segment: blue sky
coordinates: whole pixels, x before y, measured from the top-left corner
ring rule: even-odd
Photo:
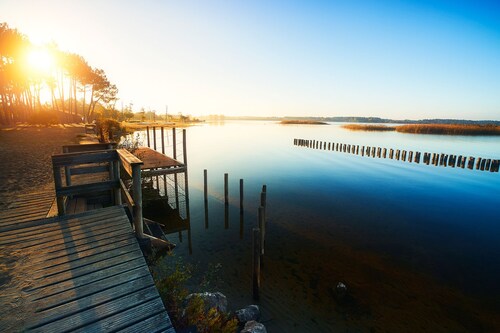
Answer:
[[[223,113],[228,115],[329,116],[374,116],[411,119],[434,118],[500,119],[500,3],[484,1],[197,1],[46,1],[0,0],[1,20],[25,33],[35,41],[56,41],[62,49],[82,54],[93,66],[103,68],[119,89],[124,103],[133,102],[136,109],[143,107],[163,112],[167,104],[170,112],[197,115]]]

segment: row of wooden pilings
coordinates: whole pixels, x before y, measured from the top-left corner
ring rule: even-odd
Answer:
[[[261,269],[264,264],[266,228],[267,190],[267,185],[263,185],[260,195],[260,205],[258,208],[258,227],[252,229],[252,288],[253,298],[258,301],[260,292],[260,280]],[[224,196],[226,229],[227,228],[229,199],[229,177],[228,173],[224,173]],[[204,195],[205,217],[207,221],[208,209],[208,171],[204,168]],[[244,212],[244,183],[243,179],[239,179],[239,195],[240,217],[241,222]]]
[[[440,153],[417,152],[395,149],[397,150],[378,147],[363,146],[340,143],[319,141],[320,140],[294,139],[294,145],[304,147],[315,149],[337,151],[370,157],[387,158],[417,163],[421,162],[427,165],[450,167],[456,167],[480,170],[482,171],[499,172],[500,164],[500,160],[496,159],[487,159],[479,157],[477,158],[471,156],[455,155]]]

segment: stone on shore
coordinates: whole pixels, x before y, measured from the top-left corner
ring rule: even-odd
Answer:
[[[267,331],[264,325],[255,321],[248,321],[245,325],[243,329],[240,333],[267,333]]]

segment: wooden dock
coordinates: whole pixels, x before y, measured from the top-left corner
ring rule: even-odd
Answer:
[[[6,262],[7,269],[2,274],[1,294],[3,298],[12,297],[13,301],[3,302],[1,323],[2,331],[23,331],[46,332],[86,331],[175,332],[163,305],[124,209],[119,205],[78,214],[52,218],[32,219],[31,211],[22,215],[22,207],[8,209],[0,218],[0,235],[1,259]]]
[[[55,187],[34,193],[17,195],[0,205],[0,305],[2,312],[0,319],[0,331],[67,332],[175,332],[150,273],[137,239],[159,242],[155,238],[143,234],[141,180],[140,167],[143,163],[125,151],[105,150],[101,152],[70,152],[52,157],[54,170]],[[79,195],[108,191],[110,207],[102,208]],[[135,191],[131,197],[118,175],[120,164],[132,178]],[[131,213],[127,214],[121,200],[120,189]],[[84,175],[90,182],[79,182]],[[99,179],[104,170],[108,178]],[[98,166],[81,166],[92,162]],[[132,216],[133,227],[128,215]]]

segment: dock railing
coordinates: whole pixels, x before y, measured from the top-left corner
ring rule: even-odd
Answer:
[[[62,216],[66,214],[65,207],[65,198],[77,195],[103,191],[112,191],[113,195],[113,205],[122,205],[122,194],[132,215],[136,236],[140,238],[144,238],[143,228],[142,205],[141,172],[141,165],[144,163],[125,149],[110,149],[103,150],[72,152],[52,156],[52,160],[58,215]],[[107,172],[109,172],[109,180],[93,182],[84,184],[72,185],[71,176]],[[120,177],[120,166],[124,169],[127,174],[132,177],[132,196],[129,192]],[[62,174],[63,169],[66,180],[64,186]],[[91,147],[85,147],[84,150]]]

